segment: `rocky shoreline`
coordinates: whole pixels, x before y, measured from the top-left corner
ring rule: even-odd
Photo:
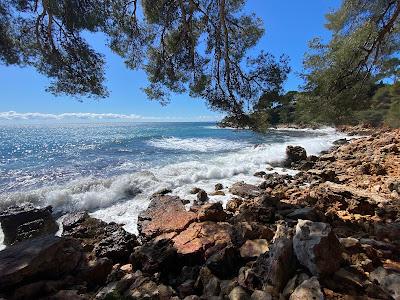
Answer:
[[[225,187],[220,184],[215,186],[215,191],[194,190],[198,198],[193,205],[165,190],[153,195],[149,207],[140,214],[138,222],[139,236],[126,232],[121,225],[92,218],[85,211],[67,215],[62,219],[62,237],[53,236],[59,228],[51,213],[51,207],[37,208],[30,205],[11,207],[0,213],[0,220],[7,248],[0,252],[0,298],[9,299],[267,299],[400,299],[400,130],[375,130],[370,136],[351,140],[339,140],[331,150],[318,156],[308,156],[304,149],[298,146],[288,147],[285,167],[300,170],[296,176],[269,174],[264,169],[254,175],[264,179],[259,186],[238,182],[228,188],[233,196],[225,207],[209,200],[208,194],[220,194]],[[348,132],[360,133],[359,130],[344,128]]]

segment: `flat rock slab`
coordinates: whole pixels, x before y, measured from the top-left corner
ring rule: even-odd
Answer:
[[[190,224],[188,228],[172,239],[174,246],[179,254],[183,255],[187,255],[203,253],[207,249],[214,245],[216,242],[226,244],[232,243],[232,238],[233,230],[231,225],[227,223],[217,223],[208,221],[206,222],[198,223],[194,223]]]
[[[229,192],[233,194],[247,199],[259,196],[261,193],[261,189],[255,185],[247,184],[243,182],[238,182],[234,184],[233,184],[231,188],[230,187]]]
[[[74,240],[61,238],[50,235],[24,241],[0,251],[0,289],[11,287],[24,281],[43,279],[55,279],[74,270],[77,266],[81,258],[80,245]]]
[[[146,239],[150,239],[156,236],[167,233],[175,232],[179,233],[188,227],[190,223],[194,222],[197,218],[197,214],[186,210],[182,200],[178,197],[163,195],[165,196],[157,196],[153,198],[148,208],[138,216],[138,229],[140,236]]]

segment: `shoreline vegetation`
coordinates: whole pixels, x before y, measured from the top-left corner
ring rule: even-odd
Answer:
[[[6,249],[0,252],[0,298],[9,299],[288,299],[400,299],[400,133],[399,129],[345,126],[338,128],[348,134],[349,138],[338,140],[333,147],[317,156],[309,155],[298,145],[288,146],[284,167],[299,171],[295,176],[272,174],[261,169],[253,175],[263,179],[259,186],[238,182],[228,187],[218,183],[212,191],[197,189],[190,191],[198,196],[194,204],[175,196],[171,190],[163,190],[153,194],[149,207],[140,214],[138,221],[138,236],[126,232],[121,224],[107,223],[91,217],[85,212],[67,214],[59,224],[55,221],[51,207],[36,208],[29,204],[10,207],[0,213],[0,218]],[[226,188],[233,195],[225,207],[209,200],[209,195],[223,194]],[[60,237],[53,234],[63,231]],[[351,135],[363,135],[354,139]]]

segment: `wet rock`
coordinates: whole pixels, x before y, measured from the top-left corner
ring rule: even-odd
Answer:
[[[321,292],[321,288],[318,280],[317,277],[313,277],[309,279],[304,281],[298,286],[290,297],[289,300],[301,300],[305,299],[322,300],[324,299],[323,293]]]
[[[257,257],[266,252],[269,250],[269,245],[267,240],[263,239],[257,239],[255,240],[248,240],[241,246],[240,250],[240,254],[242,258],[253,258]]]
[[[285,162],[285,166],[289,167],[294,163],[298,163],[302,161],[307,159],[307,155],[306,151],[303,147],[299,146],[287,146],[286,151],[286,155],[287,157]]]
[[[348,144],[350,142],[345,138],[341,138],[343,139],[339,139],[333,142],[334,145],[338,145],[339,146]]]
[[[236,287],[230,292],[229,296],[229,300],[250,300],[250,297],[248,293],[241,287]]]
[[[185,207],[179,197],[165,196],[157,196],[159,197],[153,198],[148,208],[138,216],[138,229],[140,236],[146,240],[165,233],[175,232],[179,232],[187,228],[190,223],[194,222],[197,218],[195,213],[186,211]]]
[[[318,217],[314,209],[315,208],[308,207],[303,208],[297,209],[287,215],[287,217],[292,219],[295,220],[301,219],[306,220],[316,221]]]
[[[224,184],[218,183],[215,185],[215,191],[219,191],[223,189],[224,188],[223,185]]]
[[[172,193],[172,190],[167,188],[163,188],[165,189],[162,189],[159,191],[153,194],[152,197],[162,196]]]
[[[24,204],[26,205],[12,206],[0,212],[0,221],[4,236],[4,245],[11,245],[19,241],[40,236],[54,233],[58,230],[58,226],[52,215],[52,207],[48,206],[44,208],[37,208],[30,204]]]
[[[261,171],[254,173],[253,176],[258,177],[259,177],[263,178],[267,173],[264,171]]]
[[[214,203],[208,203],[203,205],[198,209],[197,213],[197,217],[198,221],[202,222],[203,221],[207,221],[222,222],[226,220],[227,219],[227,215],[225,211],[223,209],[222,204],[221,202],[218,202]]]
[[[278,225],[278,227],[272,243],[269,248],[269,251],[259,256],[255,263],[253,268],[254,272],[264,284],[269,284],[275,287],[277,291],[281,291],[284,287],[289,279],[291,278],[296,267],[296,259],[293,250],[292,231],[285,225]]]
[[[40,237],[24,241],[9,247],[0,252],[0,289],[11,287],[16,285],[23,281],[41,278],[56,279],[73,271],[77,266],[81,258],[81,249],[78,243],[74,240],[61,238],[49,235]]]
[[[208,201],[209,199],[208,195],[204,190],[200,190],[197,194],[197,200],[199,203],[203,203]]]
[[[342,248],[340,243],[329,224],[304,220],[299,220],[296,228],[296,232],[293,241],[293,245],[297,258],[302,265],[306,266],[311,273],[315,275],[328,274],[332,273],[339,269],[341,261]]]
[[[388,292],[395,299],[399,299],[400,297],[400,273],[397,273],[388,271],[382,267],[380,267],[370,273],[370,278],[372,281],[376,281],[380,284],[382,288]]]
[[[240,197],[248,199],[249,198],[253,198],[258,196],[261,194],[261,190],[256,186],[255,185],[247,184],[243,182],[238,182],[234,184],[233,184],[231,188],[229,190],[233,195],[240,196]]]

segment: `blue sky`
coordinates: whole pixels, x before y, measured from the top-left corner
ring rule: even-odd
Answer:
[[[101,39],[90,41],[96,49],[105,54],[107,62],[106,70],[107,84],[110,91],[109,98],[100,100],[84,99],[80,102],[70,97],[56,97],[44,91],[50,80],[37,73],[34,69],[0,66],[0,120],[11,119],[13,123],[23,119],[55,119],[60,120],[76,118],[81,119],[103,119],[107,118],[106,114],[114,114],[113,118],[124,120],[151,121],[204,121],[218,119],[220,115],[209,110],[201,99],[194,99],[186,95],[174,95],[171,103],[165,107],[156,102],[146,99],[146,95],[141,91],[141,87],[146,86],[146,75],[141,71],[131,71],[126,69],[121,59],[108,50]],[[307,0],[303,1],[261,0],[248,0],[247,10],[262,18],[267,32],[254,51],[265,50],[277,56],[284,53],[290,57],[292,70],[286,85],[286,90],[297,89],[301,82],[298,75],[302,68],[302,61],[309,40],[317,36],[328,39],[330,34],[324,27],[325,20],[323,15],[339,6],[341,0]]]

